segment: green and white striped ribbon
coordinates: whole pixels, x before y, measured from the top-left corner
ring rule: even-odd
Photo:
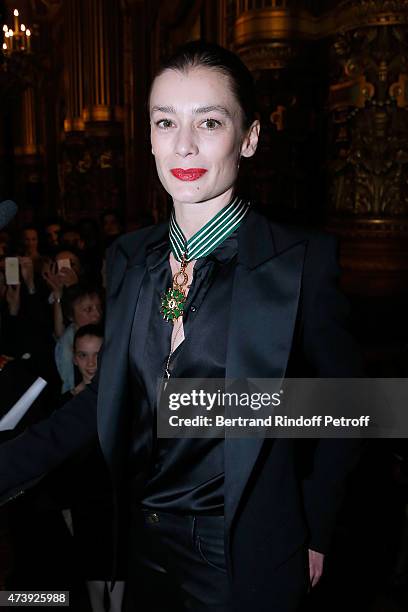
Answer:
[[[181,229],[176,220],[174,210],[172,210],[169,228],[169,233],[171,248],[176,260],[181,262],[183,254],[185,254],[185,260],[188,262],[208,255],[237,229],[245,217],[249,209],[250,203],[237,197],[235,197],[227,206],[222,209],[208,222],[187,241]]]

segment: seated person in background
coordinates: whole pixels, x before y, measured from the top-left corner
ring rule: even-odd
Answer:
[[[80,327],[91,324],[100,324],[103,317],[103,302],[101,294],[99,290],[85,285],[78,284],[65,289],[62,302],[64,312],[70,323],[62,335],[58,340],[55,349],[55,359],[58,371],[63,382],[62,387],[62,393],[69,391],[75,387],[74,367],[72,362],[73,356],[73,343],[75,333]]]

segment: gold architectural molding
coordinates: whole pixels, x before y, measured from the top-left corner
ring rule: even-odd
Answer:
[[[392,84],[390,88],[389,93],[391,98],[395,98],[396,103],[399,108],[408,108],[408,75],[400,73],[399,76],[398,81]]]
[[[84,123],[95,122],[122,122],[124,118],[124,111],[122,106],[114,106],[114,107],[106,105],[94,105],[92,106],[88,106],[84,109],[82,117]]]
[[[285,67],[291,59],[297,55],[297,50],[294,45],[283,42],[266,42],[250,45],[240,49],[239,53],[248,68],[253,71],[258,70],[270,70],[281,69]]]
[[[119,47],[120,41],[119,25],[120,15],[120,6],[116,0],[85,0],[84,5],[84,36],[86,87],[86,99],[82,117],[85,123],[91,122],[122,121],[124,112],[120,110],[122,97],[121,93]]]
[[[375,89],[372,83],[368,82],[365,75],[361,75],[360,77],[335,84],[330,87],[329,102],[329,106],[331,110],[336,110],[351,107],[363,109],[366,104],[366,102],[374,97]]]
[[[37,155],[40,151],[38,144],[37,131],[35,92],[33,87],[28,87],[23,91],[21,100],[20,133],[18,143],[14,148],[14,153],[16,156]]]
[[[84,131],[85,127],[84,122],[82,118],[66,118],[64,121],[64,130],[65,132],[69,132]]]
[[[16,157],[29,156],[36,156],[39,154],[43,154],[44,152],[44,148],[36,145],[25,145],[21,146],[18,146],[14,147],[14,154]]]
[[[119,23],[120,15],[118,3],[114,0],[70,0],[64,3],[66,30],[65,55],[66,73],[65,72],[67,106],[64,127],[66,133],[86,130],[86,123],[122,122],[124,113],[121,103],[121,93],[119,47],[120,43]]]
[[[240,48],[267,41],[280,40],[314,40],[327,37],[337,33],[364,27],[398,25],[408,25],[408,2],[404,0],[348,0],[322,16],[315,16],[303,9],[293,9],[288,6],[283,7],[271,2],[269,7],[240,11],[239,4],[235,23],[234,38],[235,47]],[[249,5],[244,3],[242,7]]]
[[[245,46],[254,42],[283,39],[287,40],[307,38],[314,38],[318,32],[317,24],[318,20],[311,15],[305,10],[294,12],[289,9],[281,9],[269,8],[271,9],[254,10],[245,12],[237,18],[235,25],[235,34],[234,32],[235,43],[237,47]]]
[[[85,128],[82,116],[84,101],[84,83],[83,60],[82,17],[82,0],[71,0],[64,3],[64,20],[66,24],[65,55],[65,61],[66,101],[66,117],[64,121],[64,132],[83,131]]]
[[[344,30],[375,26],[408,25],[408,2],[404,0],[348,0],[341,3],[337,9],[338,15],[342,15],[340,22],[341,28]]]
[[[408,220],[404,219],[354,219],[334,218],[326,229],[338,235],[346,238],[367,239],[377,239],[394,240],[396,235],[405,240],[408,238]]]
[[[350,1],[339,6],[355,18],[354,27],[339,29],[332,41],[332,77],[328,105],[331,121],[331,142],[332,156],[328,164],[330,192],[330,208],[329,229],[342,237],[342,264],[349,274],[347,283],[350,289],[357,292],[363,287],[374,292],[397,291],[406,285],[408,266],[407,260],[408,216],[408,154],[407,141],[408,77],[407,72],[408,58],[406,28],[400,26],[408,24],[408,1],[364,0],[358,3]]]

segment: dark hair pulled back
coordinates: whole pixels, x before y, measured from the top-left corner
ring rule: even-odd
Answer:
[[[244,124],[244,128],[248,129],[255,119],[256,106],[254,82],[251,73],[238,56],[232,52],[214,43],[208,43],[201,41],[192,41],[178,48],[174,54],[162,64],[156,76],[160,75],[166,70],[173,70],[185,72],[194,67],[206,67],[214,69],[228,77],[230,82],[231,88],[242,110]]]

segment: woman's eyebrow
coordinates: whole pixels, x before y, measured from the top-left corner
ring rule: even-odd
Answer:
[[[210,105],[212,106],[207,106],[196,108],[193,111],[194,114],[205,114],[210,113],[215,111],[219,112],[225,116],[229,118],[231,118],[231,114],[226,108],[219,105]]]
[[[170,114],[175,114],[176,111],[175,111],[174,107],[170,106],[153,106],[151,109],[151,113],[156,112],[160,112]]]
[[[212,105],[208,106],[198,107],[193,110],[193,114],[207,114],[215,111],[219,112],[225,116],[231,119],[231,113],[226,108],[219,105]],[[159,112],[167,114],[176,114],[176,109],[172,106],[153,106],[151,109],[151,115],[155,112]]]

